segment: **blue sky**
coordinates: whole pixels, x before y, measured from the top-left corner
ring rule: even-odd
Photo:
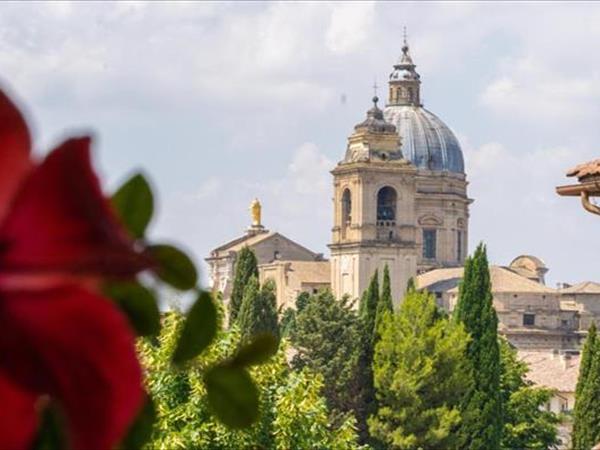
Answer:
[[[574,199],[559,198],[553,187],[568,181],[563,174],[571,165],[600,156],[600,5],[592,3],[241,3],[27,3],[0,4],[0,76],[29,111],[40,155],[66,134],[92,130],[97,138],[94,158],[109,187],[114,187],[131,171],[141,169],[152,178],[160,202],[158,217],[151,230],[154,237],[184,243],[199,262],[215,246],[240,234],[249,223],[248,204],[256,196],[263,202],[264,224],[319,252],[327,253],[331,224],[331,169],[344,154],[347,136],[369,107],[374,79],[383,87],[402,46],[402,27],[407,25],[411,52],[421,74],[424,104],[454,129],[464,149],[471,198],[470,246],[485,240],[493,263],[508,264],[513,257],[526,252],[540,257],[549,265],[549,282],[599,280],[598,261],[600,219],[584,212]]]

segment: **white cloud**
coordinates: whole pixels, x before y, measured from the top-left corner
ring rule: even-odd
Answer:
[[[266,224],[317,250],[325,250],[331,224],[331,180],[329,171],[342,154],[347,133],[363,116],[374,75],[381,82],[400,53],[403,25],[407,25],[412,54],[421,74],[426,105],[473,142],[462,138],[473,204],[471,235],[488,241],[496,262],[506,262],[518,252],[533,252],[546,259],[554,275],[573,279],[580,273],[591,273],[598,249],[583,239],[597,230],[597,222],[583,212],[576,201],[555,196],[554,186],[563,182],[564,169],[593,157],[600,139],[600,59],[592,57],[600,51],[600,4],[522,4],[430,3],[204,2],[88,4],[54,3],[0,3],[0,76],[10,81],[21,98],[42,120],[40,130],[62,130],[65,124],[91,124],[100,131],[102,164],[110,175],[141,166],[156,180],[164,202],[158,231],[188,243],[200,258],[212,247],[242,232],[248,225],[247,205],[255,195],[263,200]]]
[[[587,77],[566,68],[555,69],[547,66],[543,59],[526,57],[508,60],[504,63],[502,71],[508,73],[498,77],[487,86],[481,95],[482,103],[496,112],[524,118],[535,121],[551,119],[560,119],[569,122],[587,117],[599,112],[597,104],[600,99],[600,87],[597,77],[592,73],[588,73]]]
[[[580,149],[559,147],[530,150],[520,148],[510,149],[498,142],[489,142],[475,149],[466,148],[467,171],[470,183],[469,193],[475,200],[471,207],[471,245],[481,241],[487,242],[492,261],[497,264],[506,264],[518,254],[529,253],[544,259],[550,268],[549,281],[580,281],[580,277],[591,277],[590,273],[582,275],[573,272],[573,261],[566,252],[566,247],[582,256],[595,251],[585,244],[587,237],[593,235],[597,227],[580,208],[576,199],[566,199],[556,195],[555,186],[569,182],[564,175],[566,170],[577,162],[589,159],[590,153]]]
[[[331,188],[331,178],[329,172],[334,166],[333,162],[320,152],[317,146],[313,143],[305,143],[297,149],[288,168],[289,174],[297,193],[302,194],[309,194],[318,193],[327,195],[327,190]]]
[[[374,17],[375,3],[371,2],[365,3],[351,2],[349,3],[338,3],[334,5],[329,25],[325,35],[326,44],[329,50],[337,54],[347,54],[365,47],[369,40],[371,28],[374,26]]]
[[[198,189],[193,197],[198,200],[202,200],[208,198],[214,197],[220,192],[223,187],[222,179],[212,176],[205,180],[201,183]]]

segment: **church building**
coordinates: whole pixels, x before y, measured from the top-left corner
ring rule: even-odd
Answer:
[[[334,179],[334,222],[331,245],[332,290],[337,297],[348,295],[352,298],[359,297],[366,288],[373,273],[388,266],[392,275],[392,295],[395,300],[401,299],[409,279],[420,273],[436,268],[461,266],[467,253],[469,206],[471,202],[467,195],[467,184],[461,148],[454,134],[437,116],[424,108],[421,102],[421,81],[405,40],[400,58],[389,77],[388,101],[382,111],[378,106],[378,97],[373,98],[374,105],[367,113],[367,119],[355,126],[354,132],[349,138],[345,155],[332,172]]]
[[[472,201],[467,194],[467,182],[462,151],[456,136],[442,120],[422,106],[421,81],[405,40],[400,58],[390,74],[385,105],[375,96],[364,120],[355,126],[341,160],[331,171],[333,178],[333,220],[329,260],[279,233],[269,231],[261,224],[261,208],[257,199],[251,204],[252,224],[243,235],[213,250],[207,260],[213,289],[222,293],[225,302],[229,301],[237,252],[246,245],[257,255],[261,283],[268,279],[275,281],[279,310],[295,306],[295,300],[301,292],[315,293],[329,287],[337,298],[344,296],[359,299],[377,269],[381,275],[386,265],[389,267],[393,300],[397,304],[402,301],[408,280],[413,276],[418,289],[425,289],[434,295],[438,306],[450,312],[455,308],[465,259],[468,253],[469,207]],[[575,386],[579,364],[579,350],[591,323],[600,321],[600,284],[591,282],[553,287],[546,286],[545,275],[548,269],[540,259],[531,255],[521,255],[505,266],[490,265],[493,301],[499,323],[499,330],[518,350],[519,356],[531,368],[528,377],[533,383],[553,389],[555,393],[549,406],[554,412],[568,411],[573,407]]]
[[[349,296],[352,300],[361,297],[376,269],[381,275],[385,266],[389,266],[393,299],[397,305],[402,300],[409,278],[414,277],[418,289],[426,289],[434,295],[440,307],[452,312],[456,302],[465,258],[468,253],[469,199],[462,150],[455,135],[443,121],[424,107],[421,101],[421,80],[407,45],[404,41],[401,56],[390,74],[385,106],[379,107],[380,100],[375,96],[364,120],[355,126],[341,160],[331,171],[333,178],[333,221],[329,260],[280,233],[267,230],[261,223],[261,207],[257,199],[251,204],[252,224],[243,235],[213,250],[207,259],[213,289],[222,292],[225,303],[229,300],[237,252],[246,245],[254,250],[258,260],[260,280],[272,279],[276,285],[279,308],[293,307],[299,292],[314,293],[323,288],[330,288],[336,297]],[[531,255],[521,255],[506,266],[491,266],[492,293],[499,320],[499,331],[520,349],[570,351],[579,347],[592,320],[600,320],[600,284],[589,282],[552,288],[544,284],[547,268],[541,260]]]

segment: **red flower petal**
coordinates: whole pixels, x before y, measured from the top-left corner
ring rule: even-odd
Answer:
[[[60,271],[80,274],[85,273],[98,273],[106,275],[130,276],[149,266],[149,261],[133,251],[133,243],[118,222],[109,203],[102,194],[98,180],[91,167],[89,150],[90,138],[69,139],[50,154],[34,171],[24,183],[13,206],[0,229],[0,272],[15,272]]]
[[[30,159],[30,149],[31,145],[29,131],[25,121],[16,107],[6,95],[0,89],[0,221],[3,219],[20,184],[32,166]]]
[[[47,394],[61,406],[65,413],[74,450],[106,450],[111,448],[121,439],[143,404],[141,370],[135,354],[134,339],[125,318],[109,300],[76,286],[69,286],[45,291],[3,293],[0,299],[0,367],[26,388],[40,394]],[[0,434],[0,449],[4,446]]]
[[[0,409],[0,447],[4,450],[21,450],[30,447],[36,432],[38,419],[35,407],[36,396],[22,389],[0,374],[0,398],[2,401],[2,406]]]

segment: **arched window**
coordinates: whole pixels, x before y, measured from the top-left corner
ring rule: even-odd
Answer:
[[[396,218],[396,211],[397,195],[395,189],[391,187],[387,186],[380,189],[377,195],[377,221],[394,221]]]
[[[351,223],[351,216],[352,208],[351,193],[349,189],[345,189],[343,193],[342,200],[342,224],[345,225]]]

